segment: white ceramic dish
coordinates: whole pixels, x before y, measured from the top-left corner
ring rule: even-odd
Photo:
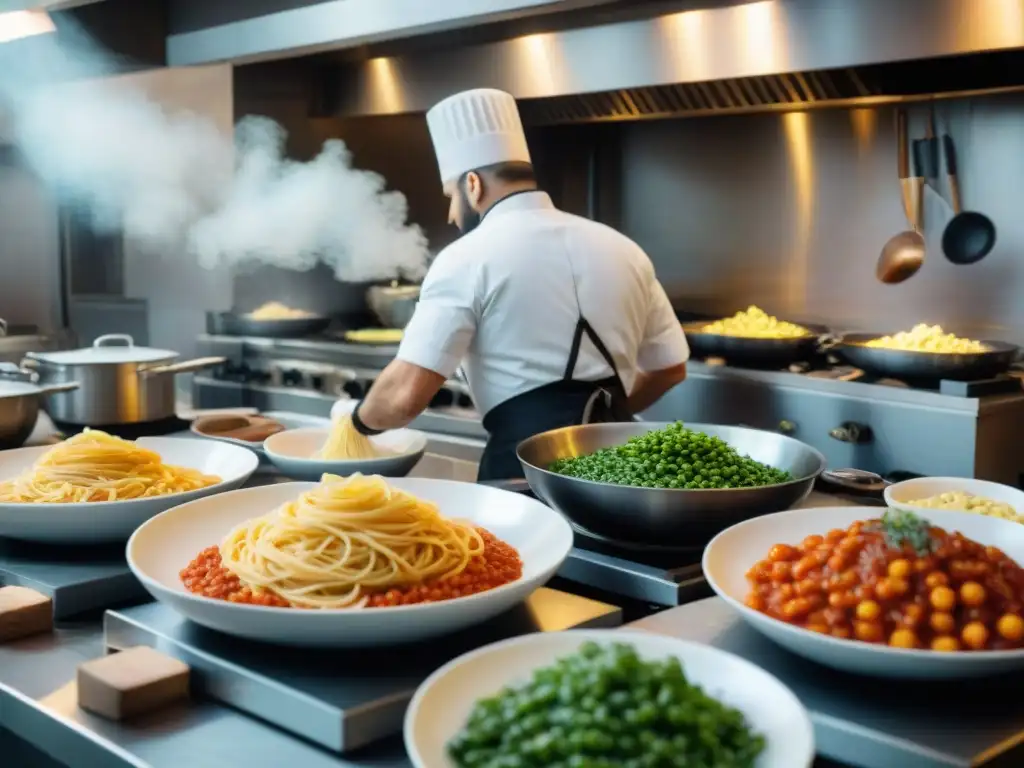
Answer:
[[[358,472],[367,475],[381,475],[389,477],[403,477],[411,471],[423,456],[427,445],[426,435],[415,430],[405,429],[393,430],[371,438],[372,442],[389,454],[370,459],[341,461],[320,459],[312,457],[324,445],[329,433],[328,428],[302,428],[283,431],[264,440],[263,448],[268,460],[280,471],[287,476],[298,480],[317,481],[326,473],[344,476]]]
[[[924,477],[904,481],[888,486],[884,492],[884,499],[888,506],[904,509],[919,515],[930,515],[934,509],[909,504],[910,501],[926,499],[947,492],[958,491],[1008,504],[1016,510],[1018,514],[1024,515],[1024,491],[1009,486],[994,482],[969,478],[945,477]]]
[[[771,546],[777,543],[797,544],[808,535],[825,533],[832,528],[846,528],[855,521],[877,518],[882,511],[879,507],[843,507],[792,510],[751,519],[733,526],[716,536],[705,549],[702,564],[704,573],[715,592],[724,599],[754,628],[789,650],[819,663],[852,673],[885,677],[915,679],[960,679],[986,676],[1024,669],[1024,650],[942,653],[925,650],[900,649],[850,640],[837,639],[787,624],[747,607],[745,601],[749,588],[745,574],[754,563],[765,558]],[[1024,525],[986,516],[943,510],[928,510],[926,517],[935,525],[951,531],[958,531],[983,544],[997,546],[1018,563],[1024,563]]]
[[[327,429],[330,425],[330,420],[322,417],[309,416],[297,413],[270,411],[257,414],[277,422],[284,426],[288,430],[292,430],[304,428],[316,428]],[[189,430],[198,438],[223,442],[246,448],[253,451],[261,458],[265,458],[265,453],[263,449],[263,442],[251,442],[229,437],[219,436],[196,431],[194,420]]]
[[[180,582],[179,573],[202,549],[218,544],[231,528],[248,519],[266,513],[313,487],[314,483],[287,483],[247,489],[199,500],[170,509],[140,527],[127,544],[128,565],[152,595],[196,623],[233,635],[285,645],[331,647],[351,647],[411,642],[461,629],[492,617],[518,604],[553,575],[570,551],[573,537],[571,528],[562,516],[538,501],[521,495],[475,484],[426,479],[403,478],[391,480],[391,484],[437,504],[446,517],[467,520],[482,526],[518,550],[524,565],[521,579],[486,592],[436,603],[388,608],[338,610],[286,609],[241,605],[188,593]]]
[[[705,692],[743,712],[752,728],[766,737],[766,748],[756,763],[756,768],[807,768],[814,760],[813,730],[808,714],[794,694],[776,678],[750,662],[714,647],[649,632],[617,630],[575,630],[527,635],[489,645],[456,658],[432,674],[418,689],[407,711],[404,726],[405,745],[415,768],[455,768],[446,751],[446,743],[462,728],[476,700],[497,694],[503,687],[527,682],[532,672],[574,652],[587,640],[603,644],[623,641],[632,645],[643,659],[658,660],[676,656],[682,664],[689,680],[703,687]]]
[[[139,445],[158,452],[165,463],[196,469],[222,478],[221,482],[207,488],[171,495],[119,501],[55,504],[22,504],[0,503],[0,536],[47,543],[66,544],[126,541],[139,525],[155,515],[175,505],[238,488],[251,476],[258,466],[258,458],[249,450],[220,442],[168,437],[143,437],[137,441]],[[51,446],[18,449],[0,452],[0,480],[9,480],[29,469]]]

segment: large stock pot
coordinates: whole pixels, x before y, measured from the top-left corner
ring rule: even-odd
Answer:
[[[40,387],[46,388],[75,381],[80,385],[75,390],[48,395],[46,408],[50,416],[58,423],[98,427],[159,421],[175,416],[175,375],[212,367],[225,362],[225,357],[206,357],[175,363],[180,354],[172,351],[136,346],[131,336],[120,334],[110,334],[98,337],[90,348],[53,352],[29,353],[22,366],[37,371]]]

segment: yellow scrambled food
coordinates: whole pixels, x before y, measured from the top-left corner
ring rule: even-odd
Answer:
[[[931,497],[904,502],[909,505],[926,508],[963,511],[995,517],[1020,523],[1024,521],[1024,516],[1018,514],[1014,507],[1005,502],[985,498],[961,491],[949,491]]]
[[[313,317],[312,313],[303,310],[291,308],[279,302],[268,302],[248,314],[248,317],[255,320],[272,320],[301,319]]]
[[[402,341],[404,334],[403,329],[382,329],[370,328],[365,329],[346,331],[345,336],[346,340],[360,343],[373,344],[396,344]]]
[[[712,322],[701,327],[701,332],[725,336],[768,339],[786,339],[804,337],[812,334],[809,330],[798,325],[777,319],[755,306],[750,306],[747,310],[739,312],[731,317]]]
[[[870,340],[864,346],[897,350],[952,354],[975,353],[985,352],[988,348],[980,342],[972,340],[959,338],[952,334],[946,333],[937,325],[918,324],[909,331]]]

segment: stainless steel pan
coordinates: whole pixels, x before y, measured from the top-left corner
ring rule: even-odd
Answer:
[[[71,391],[78,388],[78,382],[69,382],[65,384],[49,387],[41,387],[16,375],[15,379],[8,379],[9,371],[0,371],[0,392],[0,451],[20,447],[31,434],[35,426],[41,405],[42,398],[48,395]]]
[[[547,469],[557,459],[582,455],[624,443],[631,437],[668,426],[660,422],[594,424],[569,427],[539,434],[521,443],[516,450],[528,482],[537,496],[581,526],[600,535],[629,542],[679,546],[703,544],[721,530],[741,520],[790,508],[808,496],[818,475],[825,469],[826,461],[821,453],[800,441],[775,433],[739,427],[688,423],[688,428],[721,438],[739,452],[761,462],[790,472],[795,480],[782,484],[753,488],[696,490],[639,488],[583,480],[554,473]]]
[[[970,381],[989,378],[1008,371],[1018,356],[1019,348],[1014,345],[997,341],[981,341],[988,348],[987,352],[955,354],[909,351],[870,347],[865,344],[886,334],[847,334],[833,347],[834,351],[855,367],[873,374],[897,379],[917,381],[958,380]]]
[[[111,334],[97,338],[92,347],[76,350],[30,354],[22,365],[37,372],[40,385],[44,387],[58,386],[74,381],[80,384],[75,390],[50,395],[46,407],[53,420],[65,423],[96,427],[133,424],[158,421],[175,416],[175,375],[205,369],[225,362],[225,357],[207,357],[178,362],[178,352],[135,346],[130,335]]]
[[[812,357],[817,351],[822,339],[830,333],[824,326],[804,326],[810,333],[802,337],[783,339],[771,339],[729,336],[705,332],[701,330],[708,322],[683,324],[683,329],[692,352],[698,357],[719,357],[734,365],[771,366],[780,367]]]

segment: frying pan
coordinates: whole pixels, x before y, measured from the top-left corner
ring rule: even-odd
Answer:
[[[220,333],[237,336],[246,336],[270,338],[299,338],[319,334],[331,324],[331,318],[317,315],[299,318],[275,319],[256,319],[244,314],[222,313],[215,317],[215,325]]]
[[[990,378],[1009,370],[1019,351],[1018,346],[998,341],[982,341],[989,351],[977,353],[939,353],[876,348],[865,346],[866,342],[876,339],[887,334],[870,333],[846,334],[832,349],[852,365],[867,372],[897,379],[928,380],[958,380],[965,381]]]
[[[704,332],[700,330],[712,321],[684,324],[683,329],[692,352],[699,357],[720,357],[732,364],[745,364],[759,366],[783,366],[812,357],[817,350],[821,338],[830,332],[824,326],[802,325],[811,333],[801,337],[777,339],[730,336]]]

